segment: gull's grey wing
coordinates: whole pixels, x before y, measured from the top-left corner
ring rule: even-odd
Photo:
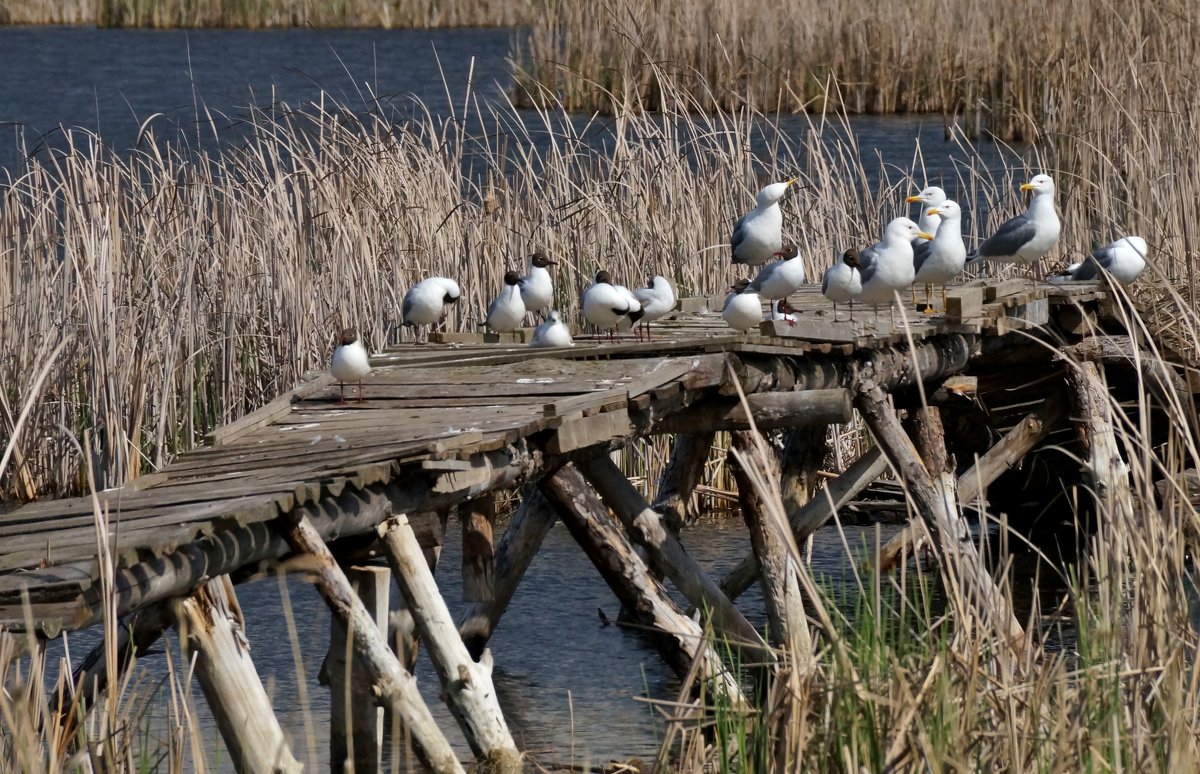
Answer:
[[[881,245],[877,243],[861,251],[859,258],[859,268],[861,281],[864,285],[875,274],[877,257],[882,249]]]
[[[736,255],[737,251],[746,236],[743,228],[746,216],[744,215],[735,223],[730,242],[731,249],[731,253]]]
[[[767,281],[778,269],[780,264],[779,262],[774,262],[762,268],[750,284],[750,288],[757,292],[761,291],[763,283]]]
[[[412,310],[413,304],[413,291],[411,288],[405,295],[402,304],[401,322],[407,322]]]
[[[821,289],[822,294],[824,294],[828,291],[830,279],[830,275],[834,267],[830,267],[825,270],[823,274]]]
[[[1098,279],[1101,273],[1098,268],[1102,267],[1107,271],[1111,271],[1116,257],[1116,250],[1110,246],[1105,246],[1094,251],[1080,263],[1078,267],[1070,271],[1070,279],[1077,281],[1085,281]]]
[[[1023,213],[1007,221],[990,237],[981,244],[975,252],[976,257],[985,259],[995,257],[1001,258],[1013,256],[1027,243],[1034,238],[1037,232],[1037,226],[1035,222]]]
[[[931,255],[933,246],[932,241],[927,241],[914,244],[914,270],[919,271],[924,263]]]

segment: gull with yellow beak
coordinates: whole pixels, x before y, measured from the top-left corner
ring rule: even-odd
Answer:
[[[796,177],[782,182],[773,183],[761,189],[756,196],[756,206],[740,218],[735,224],[731,238],[732,263],[759,266],[771,260],[782,248],[782,213],[778,203],[796,181]]]
[[[939,207],[948,197],[942,188],[935,186],[928,186],[916,195],[910,196],[905,201],[909,203],[922,203],[918,225],[922,232],[935,234],[940,224],[940,218],[935,212],[935,208]],[[931,241],[919,238],[914,241],[914,246]]]
[[[930,300],[932,284],[942,285],[943,309],[946,301],[945,286],[963,271],[967,251],[961,235],[961,208],[952,200],[946,199],[940,206],[929,208],[928,212],[941,219],[933,240],[917,244],[914,250],[915,284],[926,284],[926,299],[922,311],[932,313],[932,306]]]
[[[1058,240],[1061,229],[1061,223],[1054,204],[1055,184],[1049,175],[1039,174],[1020,187],[1022,191],[1033,191],[1032,196],[1026,212],[1007,221],[990,237],[981,244],[968,256],[967,265],[976,265],[984,261],[1021,264],[1032,271],[1033,265],[1046,255]]]
[[[905,217],[894,218],[887,224],[881,241],[862,251],[859,259],[862,288],[858,298],[863,303],[872,305],[877,315],[879,304],[887,304],[891,310],[893,328],[895,324],[894,311],[891,306],[898,292],[910,286],[915,278],[912,241],[916,236],[930,241],[934,235],[921,231],[916,223]]]

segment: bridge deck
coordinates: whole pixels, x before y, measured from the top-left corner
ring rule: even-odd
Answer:
[[[287,553],[285,545],[269,537],[269,522],[296,508],[310,508],[330,538],[369,533],[371,527],[322,507],[370,487],[388,485],[408,508],[424,544],[440,543],[441,525],[434,511],[498,486],[513,485],[557,457],[597,444],[618,444],[648,431],[653,423],[723,382],[725,353],[803,357],[813,353],[835,358],[952,333],[988,335],[1046,323],[1049,305],[1093,301],[1104,295],[1094,283],[1032,287],[1016,280],[953,287],[945,315],[928,317],[908,312],[908,326],[892,327],[890,314],[856,308],[852,323],[843,308],[836,319],[814,286],[793,297],[805,321],[794,325],[767,322],[757,335],[732,334],[712,308],[720,299],[685,299],[674,319],[654,326],[654,341],[637,343],[628,335],[615,344],[583,336],[568,350],[532,350],[516,342],[523,334],[504,336],[510,343],[487,343],[476,334],[445,335],[440,343],[400,346],[374,358],[375,368],[363,384],[365,401],[354,401],[355,387],[347,387],[348,403],[340,403],[331,376],[320,374],[256,412],[209,434],[207,445],[184,454],[162,470],[96,497],[40,502],[0,516],[0,628],[25,629],[26,614],[45,635],[89,625],[98,619],[97,508],[107,513],[107,539],[117,574],[120,613],[170,595],[200,577]]]

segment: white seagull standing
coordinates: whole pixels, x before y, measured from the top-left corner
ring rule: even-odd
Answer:
[[[834,318],[836,322],[838,303],[848,303],[850,307],[850,320],[853,321],[853,301],[862,293],[862,279],[860,271],[860,253],[855,247],[844,251],[841,261],[825,271],[822,282],[822,294],[834,304]]]
[[[926,284],[925,312],[932,312],[930,297],[932,284],[941,285],[943,290],[943,309],[946,301],[945,286],[962,272],[965,264],[967,251],[962,238],[961,225],[961,208],[952,200],[947,199],[940,205],[927,210],[942,219],[933,240],[916,245],[914,249],[915,284]]]
[[[1121,285],[1126,286],[1137,280],[1145,269],[1148,246],[1143,238],[1136,236],[1126,236],[1097,249],[1081,262],[1072,264],[1063,272],[1051,275],[1049,280],[1055,282],[1095,280],[1101,276],[1100,267],[1112,275]]]
[[[533,348],[554,347],[564,347],[575,346],[567,324],[562,322],[560,314],[557,310],[552,310],[547,314],[547,319],[536,327],[529,345]]]
[[[362,379],[371,369],[367,352],[354,328],[344,328],[339,338],[339,344],[332,354],[330,372],[340,383],[340,402],[345,402],[344,385],[348,382],[358,382],[358,401],[362,403]]]
[[[760,265],[767,262],[782,246],[782,213],[778,203],[797,179],[793,178],[783,182],[774,183],[763,188],[756,194],[756,206],[740,218],[735,224],[731,238],[732,264]]]
[[[585,320],[600,329],[609,331],[611,340],[614,331],[624,322],[631,328],[643,314],[640,303],[626,287],[612,285],[609,272],[602,270],[596,273],[594,281],[585,291],[582,298],[582,309]]]
[[[910,286],[915,278],[912,240],[917,237],[932,239],[932,235],[921,231],[916,223],[905,217],[900,217],[889,222],[885,228],[883,240],[861,252],[860,256],[862,288],[859,300],[873,306],[877,314],[878,305],[883,304],[891,305],[896,293]],[[892,310],[892,322],[894,327],[894,310]]]
[[[935,234],[940,223],[939,215],[933,213],[932,208],[938,207],[947,200],[947,195],[942,188],[935,186],[928,186],[917,194],[906,198],[907,203],[922,203],[919,217],[918,225],[922,232]],[[919,237],[915,243],[920,244],[930,241]]]
[[[459,285],[453,280],[442,277],[431,277],[418,282],[405,294],[402,304],[402,321],[405,326],[435,325],[442,321],[445,305],[457,303],[461,295]]]
[[[786,242],[776,254],[782,258],[763,267],[751,283],[751,287],[763,298],[771,301],[772,316],[776,312],[778,302],[800,289],[806,281],[804,265],[800,258],[797,245],[792,242]]]
[[[764,318],[761,299],[759,295],[753,288],[751,283],[747,282],[747,286],[739,292],[734,292],[728,297],[721,316],[729,326],[741,332],[745,332],[760,326]]]
[[[1020,187],[1022,191],[1033,191],[1032,197],[1026,212],[1007,221],[968,256],[968,264],[973,265],[985,261],[1021,264],[1030,268],[1052,248],[1060,235],[1061,223],[1054,204],[1055,183],[1049,175],[1039,174]]]
[[[511,332],[519,328],[524,318],[526,309],[522,299],[521,286],[521,276],[517,271],[509,270],[504,277],[505,286],[500,293],[490,304],[484,325],[496,332]]]
[[[557,263],[538,250],[530,256],[528,273],[521,279],[520,292],[526,311],[541,314],[553,305],[554,288],[551,274],[547,267]]]
[[[661,275],[656,275],[650,278],[648,286],[643,288],[638,288],[633,291],[643,310],[642,323],[645,327],[647,342],[650,338],[650,323],[664,317],[674,309],[676,298],[670,282]]]

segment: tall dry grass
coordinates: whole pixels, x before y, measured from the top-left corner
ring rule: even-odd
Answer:
[[[495,26],[507,27],[525,24],[535,16],[539,4],[533,0],[405,0],[318,2],[311,0],[190,0],[177,2],[133,0],[7,0],[0,4],[0,24],[23,25],[61,24],[95,24],[102,27],[152,28],[201,27],[245,28],[249,29],[298,27],[321,28],[382,28],[386,29]]]
[[[505,269],[538,244],[560,258],[560,306],[572,316],[587,276],[601,263],[629,283],[651,271],[669,273],[687,294],[716,293],[731,277],[725,245],[730,226],[762,181],[799,173],[808,187],[785,203],[787,230],[801,241],[812,277],[845,245],[871,239],[923,175],[889,172],[875,185],[865,171],[873,149],[858,147],[836,119],[798,137],[776,132],[754,109],[720,110],[721,100],[659,65],[645,70],[665,112],[621,111],[612,121],[574,122],[548,90],[535,92],[542,111],[526,114],[468,99],[446,119],[429,112],[413,121],[332,105],[254,118],[237,144],[209,152],[145,145],[135,154],[112,153],[98,137],[75,133],[66,151],[34,159],[0,189],[0,443],[6,455],[0,480],[7,494],[48,495],[82,491],[89,461],[98,486],[114,485],[163,464],[209,429],[271,399],[307,369],[323,367],[334,330],[358,324],[374,349],[397,339],[396,302],[409,282],[432,271],[459,276],[467,294],[454,325],[471,325]],[[1196,585],[1184,552],[1200,538],[1195,506],[1180,482],[1200,461],[1191,405],[1167,406],[1166,433],[1150,433],[1149,389],[1137,400],[1114,407],[1130,468],[1130,501],[1105,513],[1084,563],[1071,575],[1065,611],[1031,610],[1022,623],[1068,644],[1021,660],[999,645],[993,631],[946,612],[920,583],[861,577],[844,618],[831,597],[822,597],[832,624],[815,632],[819,648],[747,717],[718,704],[708,708],[718,736],[750,758],[716,760],[718,769],[792,770],[801,760],[828,770],[911,770],[927,768],[1179,771],[1197,768],[1196,634],[1186,616]],[[995,176],[977,162],[964,164],[948,187],[976,208],[969,233],[981,234],[1021,205],[1013,189],[1033,169],[1052,171],[1058,179],[1065,238],[1053,258],[1062,260],[1122,233],[1139,232],[1155,247],[1151,267],[1136,291],[1151,311],[1126,323],[1149,349],[1160,343],[1194,358],[1200,350],[1195,308],[1200,129],[1191,64],[1155,40],[1138,49],[1103,48],[1106,65],[1030,115],[1043,129],[1025,164]],[[0,649],[1,764],[30,770],[69,759],[71,745],[48,737],[42,667]],[[672,725],[664,756],[677,771],[713,762],[710,740],[690,722]],[[97,740],[140,727],[133,705],[113,701],[91,719]],[[115,770],[142,769],[134,735],[116,741]],[[199,743],[182,708],[172,726],[175,752]],[[648,449],[640,463],[650,478],[662,457]],[[636,109],[633,93],[617,91],[604,99]],[[768,151],[755,155],[753,136],[765,123]],[[1136,12],[1161,21],[1171,6],[1157,4]],[[1074,623],[1061,633],[1061,611]]]
[[[517,59],[519,81],[544,87],[570,108],[618,112],[632,105],[658,110],[671,98],[660,90],[655,69],[667,69],[687,83],[702,109],[752,107],[763,111],[844,110],[854,113],[935,112],[951,116],[973,135],[982,128],[1003,139],[1042,140],[1042,129],[1096,72],[1105,78],[1126,64],[1184,66],[1194,74],[1199,12],[1188,0],[1118,3],[1096,0],[1073,3],[914,0],[764,3],[753,0],[616,0],[600,3],[557,2],[532,22],[530,35]]]
[[[841,119],[812,119],[809,131],[788,135],[755,111],[697,113],[702,105],[665,71],[654,71],[669,110],[581,122],[558,106],[531,113],[467,98],[442,117],[427,110],[410,120],[329,104],[254,116],[239,130],[205,126],[206,134],[239,133],[219,152],[161,147],[152,136],[133,154],[113,153],[96,137],[75,131],[66,150],[33,159],[0,188],[0,436],[9,458],[0,467],[2,491],[27,497],[82,491],[82,466],[69,437],[85,444],[101,486],[115,485],[164,464],[210,429],[270,400],[309,369],[324,367],[333,329],[357,324],[374,350],[398,340],[398,300],[411,282],[432,272],[456,276],[466,290],[454,325],[473,324],[505,271],[537,244],[559,258],[559,305],[570,318],[586,280],[600,264],[625,283],[637,283],[651,271],[673,276],[684,294],[715,294],[733,278],[726,247],[730,227],[763,181],[799,174],[806,187],[785,202],[787,229],[800,243],[812,278],[846,245],[876,239],[880,224],[903,209],[902,197],[923,183],[919,157],[910,173],[888,168],[877,185],[865,171],[875,149],[859,147]],[[1128,76],[1112,84],[1098,82],[1061,108],[1053,143],[1033,148],[1022,165],[995,174],[969,153],[955,180],[941,181],[967,204],[976,203],[973,231],[980,234],[1020,207],[1015,188],[1036,168],[1058,173],[1065,236],[1054,260],[1069,258],[1129,230],[1143,234],[1156,249],[1155,277],[1194,292],[1195,223],[1200,121],[1161,91],[1179,78],[1165,67],[1151,73],[1131,65]],[[1155,307],[1159,329],[1187,311],[1166,303]]]

